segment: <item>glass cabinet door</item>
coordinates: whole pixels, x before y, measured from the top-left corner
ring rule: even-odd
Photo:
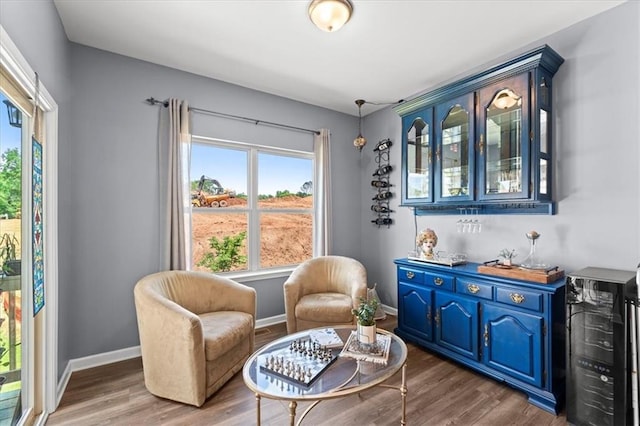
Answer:
[[[473,147],[474,133],[474,124],[473,93],[439,105],[436,108],[437,121],[438,125],[436,154],[436,200],[443,201],[473,200],[474,196],[474,151]]]
[[[479,138],[477,146],[478,158],[478,163],[481,168],[479,176],[479,199],[502,199],[529,198],[529,147],[528,138],[529,96],[528,73],[485,88],[479,92]]]
[[[538,115],[538,127],[537,132],[539,143],[532,145],[532,156],[539,156],[538,170],[533,169],[532,173],[534,185],[534,191],[540,200],[550,200],[552,194],[551,181],[551,169],[550,165],[551,157],[551,148],[550,144],[552,131],[551,126],[551,76],[545,73],[540,72],[537,78],[537,105],[536,107]],[[536,168],[536,163],[531,165]]]
[[[432,128],[433,114],[432,107],[403,118],[403,128],[406,132],[403,136],[403,156],[404,172],[402,178],[402,205],[410,205],[417,202],[421,203],[433,201],[433,186],[432,182],[433,156]]]

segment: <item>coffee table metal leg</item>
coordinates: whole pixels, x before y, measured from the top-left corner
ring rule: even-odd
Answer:
[[[408,390],[406,384],[406,363],[402,368],[402,381],[400,389],[402,402],[402,410],[401,425],[406,425],[406,399]]]
[[[259,426],[261,425],[261,398],[259,394],[257,393],[255,394],[256,398],[256,401],[257,407],[256,411],[257,415],[257,421],[256,425]]]
[[[290,425],[291,426],[295,426],[295,421],[297,402],[295,401],[290,401],[289,405]]]

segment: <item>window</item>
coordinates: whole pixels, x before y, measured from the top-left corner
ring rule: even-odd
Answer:
[[[312,153],[193,137],[190,168],[192,215],[192,269],[211,272],[244,271],[253,272],[294,266],[313,256],[313,240],[315,220],[313,196],[314,157]]]

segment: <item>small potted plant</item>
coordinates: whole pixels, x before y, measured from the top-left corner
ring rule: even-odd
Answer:
[[[379,303],[376,298],[369,299],[361,297],[359,305],[357,309],[352,309],[352,313],[356,317],[358,338],[361,344],[374,344],[376,341],[376,325],[375,316]]]
[[[17,257],[17,247],[19,243],[16,237],[12,234],[4,233],[0,239],[0,269],[4,275],[11,276],[20,275],[21,271],[21,261]]]
[[[512,261],[517,255],[515,249],[511,249],[511,250],[504,248],[506,249],[502,249],[499,253],[498,256],[503,259],[502,264],[506,266],[512,266]]]

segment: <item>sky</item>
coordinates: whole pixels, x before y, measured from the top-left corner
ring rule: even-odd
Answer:
[[[19,147],[21,147],[21,129],[9,125],[7,107],[2,101],[7,99],[0,91],[0,154],[4,153],[8,149]]]
[[[238,194],[242,193],[247,194],[247,166],[248,152],[246,151],[215,147],[208,145],[192,143],[191,180],[199,180],[202,175],[218,180],[222,187],[234,191]],[[288,190],[293,193],[297,193],[305,182],[312,181],[313,169],[313,163],[311,159],[298,158],[264,153],[258,153],[258,180],[259,184],[258,193],[266,195],[275,195],[277,191]]]

